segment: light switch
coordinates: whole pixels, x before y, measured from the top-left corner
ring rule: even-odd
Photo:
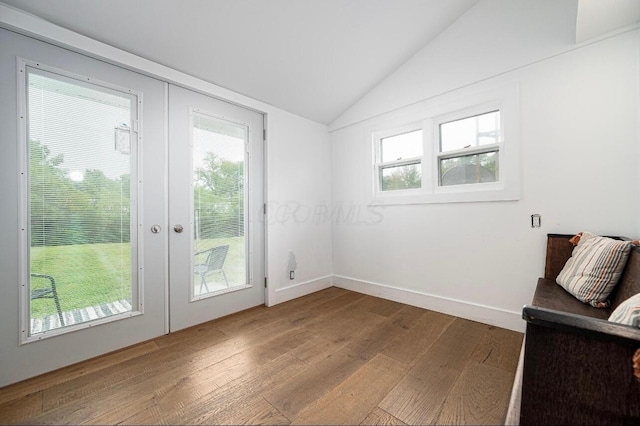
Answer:
[[[541,226],[541,215],[539,214],[532,214],[531,217],[531,227],[534,228],[540,228]]]

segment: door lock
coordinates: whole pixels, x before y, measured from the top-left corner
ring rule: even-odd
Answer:
[[[174,231],[177,233],[182,233],[184,229],[182,225],[179,224],[174,226]]]
[[[151,232],[155,234],[159,233],[161,230],[161,229],[160,225],[153,225],[151,228]]]

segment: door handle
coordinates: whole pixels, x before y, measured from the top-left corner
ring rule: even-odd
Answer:
[[[177,233],[182,233],[184,229],[182,225],[178,224],[174,226],[174,231]]]

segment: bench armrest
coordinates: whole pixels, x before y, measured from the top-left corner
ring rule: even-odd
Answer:
[[[523,319],[529,323],[550,328],[583,335],[601,340],[614,341],[627,344],[640,345],[640,329],[630,326],[616,323],[605,320],[534,306],[525,305],[522,312]]]

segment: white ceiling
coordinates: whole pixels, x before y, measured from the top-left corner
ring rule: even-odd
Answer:
[[[1,0],[6,3],[76,32],[315,121],[328,124],[422,48],[479,0],[46,0]]]

